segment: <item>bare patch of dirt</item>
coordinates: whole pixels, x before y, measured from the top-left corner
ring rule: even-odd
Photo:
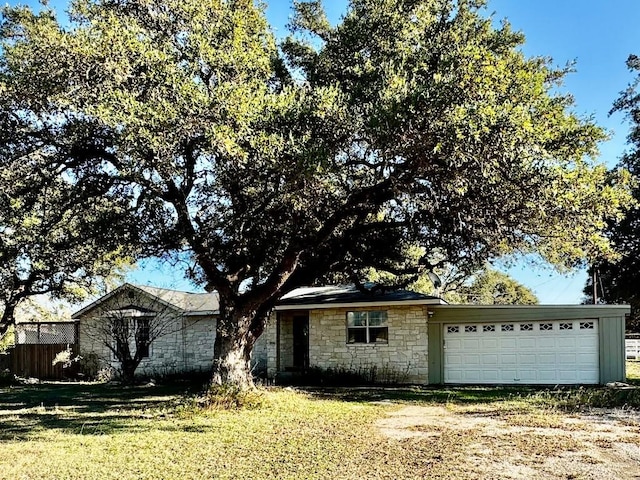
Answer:
[[[551,410],[507,408],[489,405],[477,407],[448,406],[424,406],[412,405],[396,410],[377,422],[377,428],[391,441],[404,442],[408,448],[423,452],[424,459],[431,467],[432,478],[527,479],[599,479],[640,480],[640,413],[618,410],[597,410],[587,414],[567,414]],[[426,444],[422,449],[415,449],[419,445]]]

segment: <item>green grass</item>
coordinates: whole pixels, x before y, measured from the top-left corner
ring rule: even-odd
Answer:
[[[399,409],[400,404],[439,405],[463,414],[504,418],[506,424],[532,427],[552,427],[563,424],[564,413],[594,406],[632,406],[625,391],[592,388],[547,390],[520,388],[379,388],[308,390],[276,389],[262,390],[244,403],[252,408],[231,409],[217,408],[203,409],[195,392],[184,385],[127,387],[99,384],[45,384],[0,388],[0,479],[155,479],[248,478],[253,479],[474,478],[474,472],[465,470],[465,445],[487,440],[475,430],[444,430],[427,439],[394,440],[383,436],[374,422]],[[509,434],[498,441],[521,446],[522,456],[531,451],[545,452],[549,442],[532,445],[533,440]],[[629,375],[637,375],[636,365],[630,365]]]
[[[372,432],[372,423],[384,407],[313,398],[306,394],[287,390],[265,391],[261,408],[254,409],[201,411],[194,408],[190,402],[160,388],[126,390],[121,398],[114,389],[91,385],[76,389],[78,401],[72,402],[74,386],[64,386],[59,396],[52,387],[0,390],[0,438],[3,454],[0,458],[0,478],[112,479],[233,478],[357,478],[361,475],[374,476],[393,452],[399,453],[397,447],[384,451],[383,440]],[[390,470],[394,476],[409,478],[413,475],[409,466],[399,463]],[[382,452],[370,458],[372,450]]]

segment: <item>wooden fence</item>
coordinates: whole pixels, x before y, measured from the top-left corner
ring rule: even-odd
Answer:
[[[70,347],[74,356],[78,353],[78,344],[16,344],[11,353],[12,365],[12,372],[21,377],[33,377],[41,379],[54,380],[59,380],[70,377],[70,372],[60,363],[53,365],[53,361],[57,354],[65,350]]]
[[[64,369],[62,363],[52,365],[56,355],[70,347],[73,357],[79,353],[78,340],[78,324],[74,322],[39,322],[37,323],[21,323],[16,325],[15,336],[15,345],[11,350],[11,369],[14,374],[21,377],[32,377],[49,380],[58,380],[67,378],[73,375],[72,369]]]

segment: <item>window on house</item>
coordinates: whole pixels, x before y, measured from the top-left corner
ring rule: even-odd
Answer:
[[[149,318],[141,318],[136,320],[136,345],[142,358],[146,358],[149,357],[150,335],[150,323]]]
[[[387,312],[376,310],[374,311],[367,311],[347,312],[347,343],[384,344],[388,343],[388,329]]]
[[[112,326],[112,333],[114,345],[116,352],[114,359],[124,356],[133,358],[137,349],[143,359],[150,356],[150,318],[129,318],[125,317],[121,318],[110,319]]]

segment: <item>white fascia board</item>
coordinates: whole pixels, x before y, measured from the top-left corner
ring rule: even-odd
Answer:
[[[447,305],[442,299],[426,299],[424,300],[382,301],[372,302],[358,302],[336,303],[303,304],[295,305],[280,305],[275,307],[275,311],[300,310],[308,310],[336,308],[349,308],[372,307],[424,305]]]
[[[186,311],[181,315],[186,316],[218,316],[220,312],[217,310],[208,310],[206,311]]]
[[[584,304],[578,305],[563,304],[554,305],[552,304],[536,305],[461,305],[443,304],[443,308],[454,309],[506,309],[518,310],[529,309],[556,309],[579,310],[591,310],[595,309],[600,310],[607,310],[618,311],[616,310],[630,311],[630,305],[600,305]]]

